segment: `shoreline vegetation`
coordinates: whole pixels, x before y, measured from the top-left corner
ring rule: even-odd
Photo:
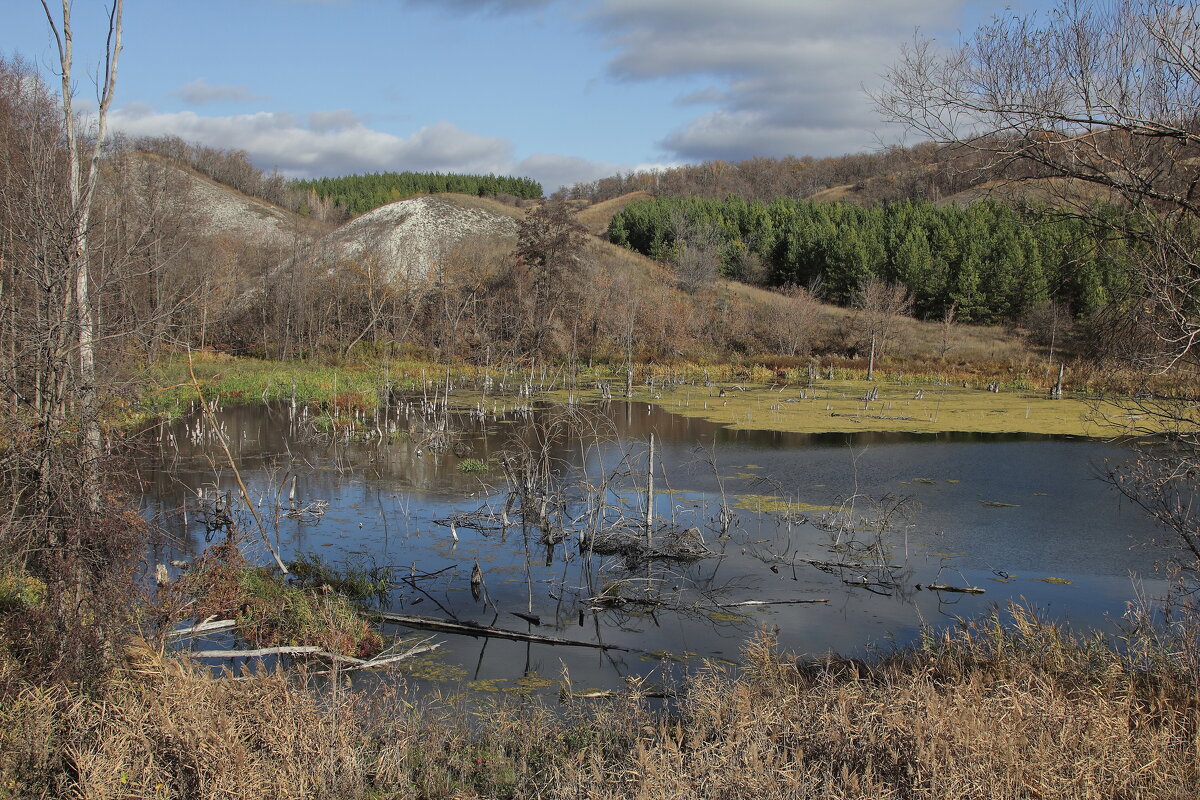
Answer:
[[[206,397],[224,404],[285,403],[308,406],[320,416],[333,417],[375,411],[391,396],[425,396],[465,411],[473,409],[502,414],[536,399],[573,404],[611,399],[650,403],[678,415],[701,418],[734,429],[800,433],[891,432],[922,433],[1018,433],[1106,438],[1154,433],[1156,423],[1130,403],[1131,383],[1120,375],[1103,375],[1082,365],[1072,365],[1060,397],[1054,397],[1054,374],[1047,384],[1046,371],[1028,364],[956,364],[876,367],[877,379],[867,380],[867,366],[852,360],[783,365],[776,359],[740,364],[645,364],[534,368],[524,364],[505,368],[415,360],[357,360],[326,364],[312,361],[281,362],[198,351],[190,356],[194,373]],[[120,417],[139,421],[184,413],[196,400],[186,357],[161,362],[145,376],[152,387]],[[1142,387],[1141,392],[1179,393],[1180,386]]]
[[[516,695],[465,701],[461,696],[417,696],[399,684],[354,690],[341,677],[269,670],[222,676],[144,645],[129,646],[119,667],[94,694],[63,684],[18,691],[0,710],[0,798],[71,797],[203,798],[532,798],[536,797],[877,798],[1180,798],[1200,781],[1200,641],[1184,629],[1146,629],[1115,644],[1098,636],[1078,637],[1017,607],[962,625],[907,648],[856,661],[828,656],[804,661],[778,651],[767,632],[748,643],[740,672],[708,663],[678,686],[672,706],[653,706],[637,683],[621,694],[587,700],[563,675],[558,707]],[[17,680],[12,663],[0,661],[0,684]]]

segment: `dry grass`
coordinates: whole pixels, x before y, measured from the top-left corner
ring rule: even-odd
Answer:
[[[674,712],[651,712],[635,693],[596,706],[573,700],[556,709],[532,701],[468,706],[442,697],[415,702],[397,690],[351,691],[338,679],[319,681],[280,674],[219,678],[144,649],[131,649],[128,667],[96,698],[63,687],[43,688],[8,681],[0,664],[0,797],[165,798],[422,798],[426,797],[729,798],[1062,798],[1191,798],[1200,780],[1200,716],[1194,630],[1169,642],[1137,640],[1120,655],[1099,639],[1077,640],[1017,609],[1010,620],[988,619],[871,663],[833,659],[804,664],[777,653],[768,637],[751,642],[739,677],[713,666],[691,678]]]
[[[639,190],[588,206],[575,213],[575,220],[590,233],[600,237],[605,236],[612,217],[631,203],[637,200],[647,199],[651,197],[650,193],[643,190]]]
[[[1173,679],[1135,674],[1101,647],[1069,641],[1057,631],[1020,614],[1014,631],[983,624],[969,635],[950,636],[926,649],[870,664],[832,660],[802,669],[777,656],[764,639],[750,647],[748,675],[732,682],[720,672],[704,673],[692,683],[683,724],[661,727],[635,752],[636,767],[621,789],[588,793],[588,797],[650,796],[866,798],[1181,798],[1190,796],[1200,774],[1196,697]]]
[[[937,204],[943,206],[952,204],[964,207],[981,200],[988,199],[1009,203],[1025,202],[1032,203],[1042,203],[1053,206],[1082,207],[1099,201],[1118,202],[1119,198],[1095,184],[1069,178],[1047,177],[1043,178],[1027,178],[1019,180],[996,180],[983,183],[941,199]]]
[[[526,216],[526,209],[514,206],[489,197],[462,194],[458,193],[441,193],[434,196],[441,200],[461,208],[481,210],[494,214],[509,217],[518,221],[523,220]]]

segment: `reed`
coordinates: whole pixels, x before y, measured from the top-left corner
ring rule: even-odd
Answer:
[[[1200,783],[1200,674],[1194,625],[1132,634],[1118,648],[1102,637],[1075,637],[1024,609],[1018,608],[926,637],[919,645],[862,661],[830,657],[805,662],[779,652],[767,634],[750,642],[739,672],[711,664],[689,677],[670,709],[651,709],[634,682],[626,694],[603,700],[576,700],[565,677],[559,706],[517,698],[475,700],[415,694],[397,683],[355,692],[340,679],[279,672],[229,679],[142,647],[130,647],[124,667],[94,696],[65,685],[45,687],[14,679],[10,664],[0,660],[0,797],[317,798],[679,798],[1111,798],[1183,799]]]

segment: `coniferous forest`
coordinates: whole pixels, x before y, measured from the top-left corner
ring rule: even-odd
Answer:
[[[1115,207],[1095,211],[1114,223],[1104,229],[1076,215],[1048,214],[1044,207],[1019,206],[986,200],[963,207],[915,200],[863,208],[859,205],[778,198],[768,204],[733,196],[723,200],[693,198],[656,198],[632,202],[611,219],[609,240],[659,260],[677,261],[685,249],[716,248],[722,276],[777,286],[796,285],[819,289],[825,299],[844,304],[871,278],[902,284],[912,293],[916,315],[936,319],[954,304],[959,321],[985,323],[1019,320],[1024,314],[1051,301],[1067,305],[1083,317],[1102,311],[1113,299],[1126,296],[1136,280],[1127,266],[1137,235]],[[1127,227],[1127,236],[1113,236],[1113,230]]]
[[[507,195],[522,199],[542,198],[543,188],[539,182],[525,177],[441,173],[435,172],[422,173],[405,171],[291,181],[289,188],[305,193],[312,192],[321,200],[328,201],[354,215],[361,214],[383,205],[405,199],[419,194],[454,193],[493,197]],[[303,215],[306,208],[302,205],[299,210]]]

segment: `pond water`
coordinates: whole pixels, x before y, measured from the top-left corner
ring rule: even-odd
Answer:
[[[646,405],[613,401],[596,408],[541,407],[501,419],[403,406],[385,425],[361,424],[358,437],[318,429],[303,409],[252,406],[221,409],[215,418],[285,560],[311,553],[332,564],[394,567],[389,610],[627,648],[602,650],[441,634],[442,649],[408,666],[416,678],[497,690],[537,687],[568,674],[576,689],[620,688],[630,676],[657,683],[702,658],[737,661],[746,639],[765,627],[777,632],[781,646],[796,653],[858,655],[912,640],[923,624],[942,626],[1019,599],[1074,626],[1111,630],[1137,590],[1162,593],[1154,565],[1170,553],[1149,544],[1156,534],[1152,524],[1097,477],[1106,462],[1129,458],[1127,449],[1101,441],[1012,435],[798,434],[730,430]],[[152,559],[158,563],[192,559],[206,547],[205,507],[216,492],[238,493],[211,426],[195,415],[158,428],[139,467],[145,486],[144,510],[163,526]],[[637,557],[644,538],[648,441],[655,438],[653,545],[669,550],[672,542],[709,551],[700,560]],[[322,516],[294,519],[275,512],[327,502]],[[930,584],[982,588],[983,595],[928,590]],[[477,562],[484,583],[473,593],[470,575]],[[512,496],[513,480],[529,491]]]

